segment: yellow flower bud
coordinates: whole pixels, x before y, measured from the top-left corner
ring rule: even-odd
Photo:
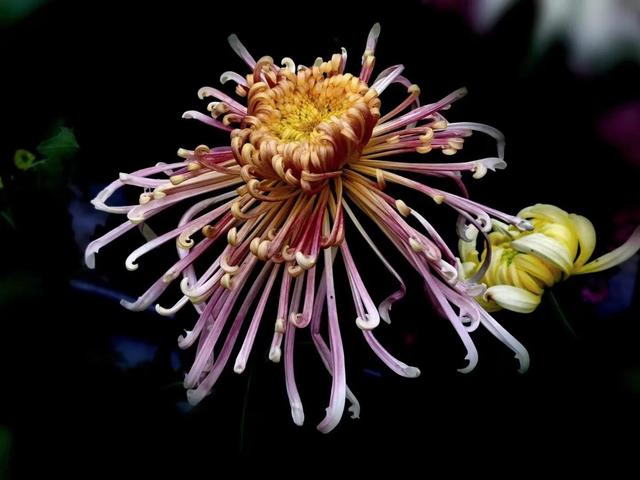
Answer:
[[[631,236],[623,245],[596,259],[588,262],[595,248],[596,240],[595,230],[591,222],[583,216],[568,213],[554,205],[536,204],[521,211],[518,216],[531,222],[533,229],[524,231],[498,221],[493,220],[493,230],[487,235],[492,249],[490,265],[480,281],[489,287],[483,297],[477,299],[489,312],[502,308],[522,313],[530,313],[536,308],[545,289],[572,275],[598,272],[615,266],[627,260],[640,249],[640,227],[636,228]],[[478,252],[476,248],[477,230],[472,225],[466,233],[470,241],[459,240],[459,251],[464,273],[469,278],[480,268],[486,257],[486,250]]]

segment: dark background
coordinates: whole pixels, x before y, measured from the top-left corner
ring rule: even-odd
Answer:
[[[197,123],[179,119],[183,110],[207,108],[195,95],[201,85],[216,85],[222,71],[243,69],[225,39],[235,31],[254,56],[290,57],[304,64],[347,47],[350,71],[357,72],[368,29],[376,20],[383,24],[377,53],[377,69],[403,62],[406,76],[422,87],[422,101],[433,101],[464,85],[471,92],[446,115],[452,121],[477,121],[495,126],[506,134],[508,169],[470,184],[473,198],[511,213],[541,201],[590,217],[599,233],[597,255],[621,243],[638,217],[638,167],[629,151],[622,150],[602,132],[602,123],[615,108],[638,100],[639,65],[626,61],[594,74],[569,69],[566,46],[559,42],[534,61],[530,50],[536,3],[521,1],[488,33],[476,34],[458,13],[418,2],[354,3],[328,1],[312,3],[164,2],[153,3],[53,1],[0,29],[2,136],[0,142],[0,177],[15,176],[16,186],[10,188],[15,227],[2,224],[0,339],[0,423],[12,459],[4,473],[21,479],[41,471],[70,478],[109,474],[128,476],[220,474],[240,459],[271,472],[286,473],[288,461],[300,460],[313,470],[346,461],[365,466],[388,462],[430,474],[445,466],[452,475],[468,470],[500,471],[507,460],[527,469],[553,459],[585,465],[607,459],[630,460],[640,422],[640,322],[638,316],[637,257],[626,269],[571,279],[553,289],[571,328],[547,301],[531,316],[500,312],[496,318],[529,348],[531,371],[521,376],[507,348],[481,331],[475,335],[481,363],[470,375],[455,372],[463,363],[463,350],[449,324],[432,312],[415,274],[399,268],[410,287],[408,296],[393,308],[393,327],[381,327],[380,337],[396,356],[422,369],[422,376],[412,381],[393,376],[368,350],[349,319],[352,314],[344,285],[343,326],[349,383],[362,404],[360,420],[345,419],[326,437],[315,430],[328,402],[329,382],[306,335],[299,335],[296,370],[307,419],[302,429],[291,423],[281,367],[266,360],[271,327],[259,337],[246,372],[239,377],[228,368],[211,395],[195,409],[186,408],[181,381],[193,352],[179,352],[174,339],[196,319],[188,308],[174,319],[125,311],[116,300],[121,296],[136,297],[172,263],[173,248],[143,258],[139,272],[125,272],[124,257],[142,241],[135,232],[105,249],[97,257],[97,271],[88,271],[81,262],[85,243],[121,221],[92,211],[88,201],[118,173],[173,159],[177,148],[224,141],[224,137]],[[29,179],[13,171],[13,152],[19,148],[34,149],[60,121],[74,130],[80,149],[59,188],[29,188]],[[455,218],[417,198],[442,232],[452,235]],[[365,278],[376,278],[379,270],[353,245]],[[464,155],[479,157],[493,146],[478,139]],[[603,292],[601,303],[585,301],[585,290]],[[390,290],[387,283],[372,288],[380,300]]]

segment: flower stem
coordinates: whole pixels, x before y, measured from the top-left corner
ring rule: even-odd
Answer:
[[[547,290],[547,296],[549,299],[553,310],[557,319],[559,319],[562,323],[569,335],[575,340],[577,339],[577,335],[575,331],[568,320],[565,314],[552,290]]]

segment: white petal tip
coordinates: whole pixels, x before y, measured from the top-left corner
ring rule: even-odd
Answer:
[[[134,271],[138,269],[138,264],[134,263],[131,261],[127,260],[125,263],[125,266],[128,271]]]
[[[201,402],[205,395],[201,393],[198,389],[194,389],[186,391],[187,399],[188,403],[192,406],[196,406],[197,405]]]
[[[338,423],[326,425],[323,422],[316,427],[318,431],[319,431],[324,434],[327,434],[331,432],[336,427]]]
[[[507,162],[501,159],[500,160],[500,161],[494,163],[492,166],[494,170],[503,170],[507,168]]]
[[[85,254],[85,265],[90,269],[95,269],[95,253],[91,252],[93,253],[89,253]]]
[[[358,327],[362,330],[373,330],[379,325],[380,321],[379,315],[374,318],[370,318],[370,315],[366,314],[364,315],[368,318],[366,320],[361,317],[357,317],[355,322]]]
[[[162,316],[168,316],[172,315],[173,312],[171,310],[161,306],[160,304],[156,304],[154,308],[155,308],[156,313],[157,313]],[[182,338],[181,336],[179,339],[179,341],[181,337]]]
[[[518,360],[519,364],[518,373],[523,374],[527,372],[530,364],[528,355],[524,356],[518,355],[516,355],[516,359]]]
[[[408,367],[404,368],[404,373],[407,378],[416,378],[420,376],[421,375],[421,371],[417,368],[416,367],[406,366]]]
[[[205,98],[209,96],[210,91],[208,87],[203,87],[199,89],[197,93],[199,99],[203,100]]]
[[[295,406],[291,408],[291,413],[293,421],[297,426],[303,426],[304,422],[304,412],[301,406]]]
[[[463,374],[467,374],[474,370],[478,362],[478,359],[477,354],[468,353],[466,357],[465,358],[468,362],[467,366],[463,368],[457,369],[458,372]]]
[[[138,302],[130,302],[126,300],[120,300],[120,305],[127,309],[131,311],[138,311],[142,310],[135,304]]]
[[[468,367],[457,369],[457,370],[459,373],[466,374],[470,373],[473,369],[474,368],[470,366],[466,366]]]
[[[240,374],[244,372],[245,368],[245,364],[242,362],[236,362],[233,369],[235,373]]]
[[[390,314],[391,306],[383,302],[378,308],[378,312],[380,317],[385,323],[390,324],[391,324]]]
[[[273,362],[274,363],[279,363],[281,359],[281,350],[279,347],[275,347],[270,351],[268,356],[269,360]]]
[[[354,405],[351,405],[348,410],[349,411],[351,415],[350,416],[351,419],[359,419],[360,417],[360,409],[359,405]]]

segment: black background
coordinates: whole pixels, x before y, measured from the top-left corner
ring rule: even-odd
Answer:
[[[39,278],[34,291],[4,305],[0,323],[1,421],[14,433],[12,472],[19,479],[40,470],[69,477],[114,474],[123,478],[136,474],[218,475],[234,464],[246,468],[252,461],[266,472],[287,473],[287,463],[298,459],[312,469],[334,466],[342,459],[362,466],[388,463],[430,474],[445,466],[452,475],[468,470],[501,471],[507,459],[525,470],[555,460],[583,465],[609,458],[628,460],[640,422],[640,395],[629,380],[640,367],[637,286],[631,309],[603,317],[579,293],[591,280],[578,277],[553,289],[577,335],[573,336],[546,302],[533,315],[497,314],[497,318],[528,347],[532,360],[530,372],[520,376],[509,352],[488,334],[476,334],[481,364],[468,376],[455,372],[463,363],[463,350],[448,323],[432,312],[416,276],[407,268],[400,270],[410,285],[408,297],[393,308],[394,325],[379,334],[395,355],[423,370],[414,381],[394,377],[367,349],[349,319],[352,314],[345,286],[343,325],[349,382],[362,404],[361,420],[347,418],[328,436],[315,431],[328,401],[329,381],[305,336],[301,335],[295,367],[308,421],[299,429],[290,420],[281,366],[267,362],[269,331],[260,335],[246,373],[240,377],[227,369],[210,397],[186,414],[176,404],[185,397],[180,382],[193,352],[181,353],[182,366],[175,370],[169,359],[180,331],[193,323],[196,314],[187,310],[174,319],[123,310],[114,300],[73,288],[79,280],[136,296],[172,263],[173,249],[147,256],[136,273],[125,272],[124,258],[141,240],[133,234],[100,252],[96,272],[87,271],[81,262],[82,246],[74,242],[69,202],[85,203],[120,171],[131,171],[161,161],[173,161],[176,148],[224,141],[224,137],[197,123],[179,119],[183,110],[206,108],[195,94],[200,85],[215,86],[222,71],[244,68],[225,42],[235,31],[255,56],[291,57],[304,64],[347,47],[350,54],[348,68],[356,72],[370,25],[380,20],[383,29],[376,55],[378,68],[403,62],[406,76],[421,86],[423,101],[436,100],[464,84],[471,92],[446,115],[452,121],[479,121],[497,127],[506,134],[508,169],[470,184],[473,198],[511,213],[539,201],[591,217],[599,232],[599,251],[613,247],[614,214],[638,206],[637,169],[597,135],[597,121],[612,107],[638,97],[639,66],[623,62],[603,75],[579,76],[567,68],[567,51],[555,45],[538,64],[528,65],[535,5],[521,2],[488,35],[478,36],[457,16],[414,2],[352,3],[331,1],[297,3],[185,2],[175,3],[83,2],[53,1],[24,20],[0,32],[2,120],[1,173],[9,170],[14,149],[35,147],[58,118],[73,128],[81,148],[71,179],[73,187],[25,197],[17,220],[19,234],[6,234],[2,270],[9,276],[27,271]],[[113,350],[113,338],[129,337],[160,346],[153,361],[123,370]],[[455,217],[417,198],[442,231],[452,234]],[[353,246],[366,280],[380,277],[364,248]],[[478,140],[465,155],[478,157],[493,146]],[[371,288],[380,298],[390,289],[388,281]]]

